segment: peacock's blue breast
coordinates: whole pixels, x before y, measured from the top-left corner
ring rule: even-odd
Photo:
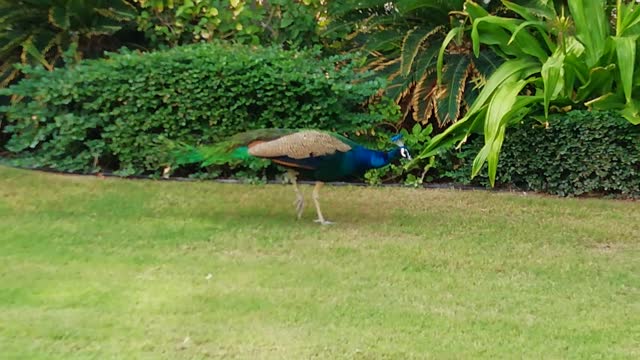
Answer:
[[[335,181],[344,180],[354,177],[361,177],[369,169],[386,165],[384,158],[377,152],[361,147],[356,147],[347,152],[337,152],[327,156],[308,158],[308,165],[314,169],[312,170],[301,171],[301,175],[314,180],[325,181]]]

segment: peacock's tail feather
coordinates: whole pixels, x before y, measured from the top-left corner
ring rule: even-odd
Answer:
[[[228,139],[212,145],[195,146],[183,144],[178,145],[176,149],[172,152],[172,157],[176,165],[199,163],[203,166],[214,165],[237,162],[249,159],[253,156],[248,152],[248,146],[253,143],[272,140],[296,131],[295,130],[277,129],[258,129],[236,134]]]

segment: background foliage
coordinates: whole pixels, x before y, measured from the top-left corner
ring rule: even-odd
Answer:
[[[223,39],[243,43],[271,45],[277,45],[289,48],[308,47],[319,43],[319,29],[322,25],[324,10],[323,2],[319,0],[305,0],[301,1],[291,0],[255,1],[237,0],[133,0],[141,9],[137,20],[138,28],[146,34],[153,47],[169,47],[196,42],[205,42]]]
[[[13,64],[39,64],[50,70],[62,64],[63,53],[70,51],[76,59],[102,57],[104,51],[115,51],[122,47],[151,50],[173,47],[184,44],[225,40],[236,42],[280,46],[286,48],[309,47],[320,44],[320,30],[326,22],[325,3],[319,0],[284,0],[262,1],[228,0],[63,0],[0,0],[0,87],[6,86],[21,73]]]
[[[44,0],[0,1],[0,54],[3,86],[20,78],[18,63],[37,65],[48,70],[126,46],[152,51],[169,48],[174,50],[145,56],[129,52],[50,73],[26,66],[28,80],[0,93],[0,145],[34,165],[85,171],[117,170],[121,174],[158,173],[165,164],[162,147],[166,138],[206,143],[238,131],[265,126],[317,127],[347,132],[373,148],[388,148],[388,136],[401,131],[416,158],[407,168],[394,165],[368,172],[365,180],[372,184],[394,181],[416,186],[433,181],[510,184],[560,194],[578,194],[594,192],[635,193],[632,177],[600,171],[602,188],[595,187],[596,181],[571,180],[586,158],[567,158],[573,165],[544,166],[524,151],[530,146],[541,147],[539,128],[523,130],[522,119],[538,118],[555,137],[544,138],[549,152],[573,145],[572,139],[601,130],[598,141],[625,145],[635,140],[636,128],[609,121],[616,116],[571,112],[565,124],[546,116],[578,109],[614,111],[635,124],[640,118],[638,94],[640,58],[635,54],[640,30],[640,11],[634,1],[606,0],[491,2],[426,0],[324,2],[320,0],[130,0],[106,1]],[[233,169],[234,176],[253,177],[265,173],[263,164]],[[330,55],[362,50],[366,52],[368,73],[355,73],[363,63],[358,53],[322,59]],[[256,50],[219,45],[220,40],[230,43],[270,45],[274,48]],[[277,49],[314,48],[310,51],[280,53]],[[215,43],[207,47],[180,47],[192,43]],[[618,153],[602,151],[618,164]],[[220,176],[220,169],[208,169],[210,177]],[[607,124],[595,126],[594,115]],[[384,86],[384,98],[375,92]],[[196,169],[179,170],[193,175]],[[624,164],[635,164],[633,159],[625,159]],[[581,156],[592,156],[586,149]]]
[[[136,9],[125,0],[93,0],[87,1],[65,0],[0,0],[0,87],[5,86],[19,75],[19,70],[12,65],[17,63],[26,64],[39,64],[50,70],[61,64],[63,53],[72,48],[74,57],[101,57],[103,50],[114,50],[134,39],[133,35],[120,32],[136,17]]]
[[[365,73],[355,71],[359,64],[354,54],[320,59],[317,52],[284,51],[276,48],[261,48],[212,43],[179,47],[170,50],[144,54],[132,53],[114,54],[107,60],[89,60],[69,68],[50,71],[29,69],[29,78],[3,91],[4,95],[23,97],[23,101],[4,108],[9,123],[6,129],[11,135],[7,147],[10,151],[27,155],[34,165],[66,170],[93,172],[105,169],[118,170],[120,174],[158,173],[166,163],[166,152],[162,148],[165,139],[179,140],[194,144],[211,142],[240,131],[268,127],[300,128],[310,127],[347,132],[382,121],[385,107],[373,107],[370,114],[365,103],[383,87],[383,82],[376,79],[364,81]]]

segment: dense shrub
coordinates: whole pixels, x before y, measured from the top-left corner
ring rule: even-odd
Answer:
[[[236,132],[262,127],[309,127],[347,131],[364,127],[380,119],[364,110],[363,104],[384,85],[378,80],[362,81],[364,74],[356,71],[357,64],[352,55],[320,59],[313,53],[217,44],[213,43],[175,48],[169,51],[144,54],[133,53],[113,54],[110,59],[85,61],[71,68],[50,72],[34,69],[30,70],[30,77],[0,93],[22,97],[22,101],[4,108],[9,122],[5,130],[12,136],[6,146],[9,151],[28,155],[34,165],[74,171],[116,170],[123,174],[158,173],[167,160],[162,147],[165,139],[197,143],[212,142]]]
[[[519,188],[566,196],[593,194],[632,197],[640,197],[640,127],[631,124],[615,112],[572,111],[568,113],[551,116],[547,125],[530,118],[508,131],[499,162],[497,182],[502,186],[513,185]],[[441,173],[442,177],[458,182],[469,183],[469,176],[473,159],[483,144],[483,139],[478,137],[471,141],[457,153],[458,161],[448,162],[448,170]],[[486,166],[480,176],[474,179],[473,183],[488,186]]]

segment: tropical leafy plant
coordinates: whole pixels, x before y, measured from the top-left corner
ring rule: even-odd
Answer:
[[[472,177],[478,174],[486,161],[490,182],[494,185],[499,155],[507,127],[519,121],[540,103],[546,117],[553,106],[567,109],[586,106],[593,109],[619,109],[625,118],[635,124],[640,123],[638,88],[640,81],[636,57],[637,38],[640,33],[640,11],[635,2],[625,3],[618,0],[615,6],[615,24],[611,26],[607,3],[603,0],[577,0],[568,2],[568,10],[561,6],[558,10],[553,1],[530,1],[518,4],[503,0],[502,4],[519,17],[504,17],[492,15],[472,1],[465,2],[465,11],[472,23],[464,30],[470,32],[475,56],[481,56],[480,45],[488,46],[507,60],[487,79],[479,95],[463,118],[435,137],[417,158],[426,158],[434,155],[442,147],[467,138],[470,132],[484,132],[485,144],[474,160]],[[438,73],[444,73],[439,64]]]
[[[548,119],[540,118],[534,115],[527,117],[520,123],[507,129],[507,133],[501,154],[496,181],[497,185],[529,191],[542,192],[562,196],[599,195],[640,198],[640,179],[638,172],[640,165],[640,127],[632,124],[622,117],[618,111],[590,111],[583,109],[549,115]],[[459,150],[449,150],[446,157],[441,157],[445,162],[437,164],[437,172],[433,175],[437,181],[443,181],[489,187],[487,172],[485,167],[473,180],[468,177],[475,156],[483,145],[483,138],[474,134]]]
[[[66,0],[0,0],[0,87],[5,86],[19,75],[19,71],[13,64],[40,64],[51,70],[73,43],[77,51],[73,56],[82,57],[83,52],[98,51],[114,48],[109,43],[112,35],[121,29],[125,23],[135,18],[136,9],[124,0],[96,0],[88,1]]]
[[[329,13],[332,22],[328,31],[351,40],[355,47],[367,50],[373,57],[368,67],[390,79],[385,94],[402,106],[404,121],[409,113],[412,119],[426,125],[434,119],[437,127],[441,128],[456,121],[477,94],[478,85],[499,65],[501,59],[490,52],[483,52],[477,57],[472,56],[470,40],[461,29],[466,18],[458,16],[463,7],[464,0],[448,1],[437,0],[425,1],[403,0],[392,2],[381,0],[332,2]],[[447,46],[442,50],[440,60],[442,71],[439,80],[436,71],[441,45],[446,42]]]

